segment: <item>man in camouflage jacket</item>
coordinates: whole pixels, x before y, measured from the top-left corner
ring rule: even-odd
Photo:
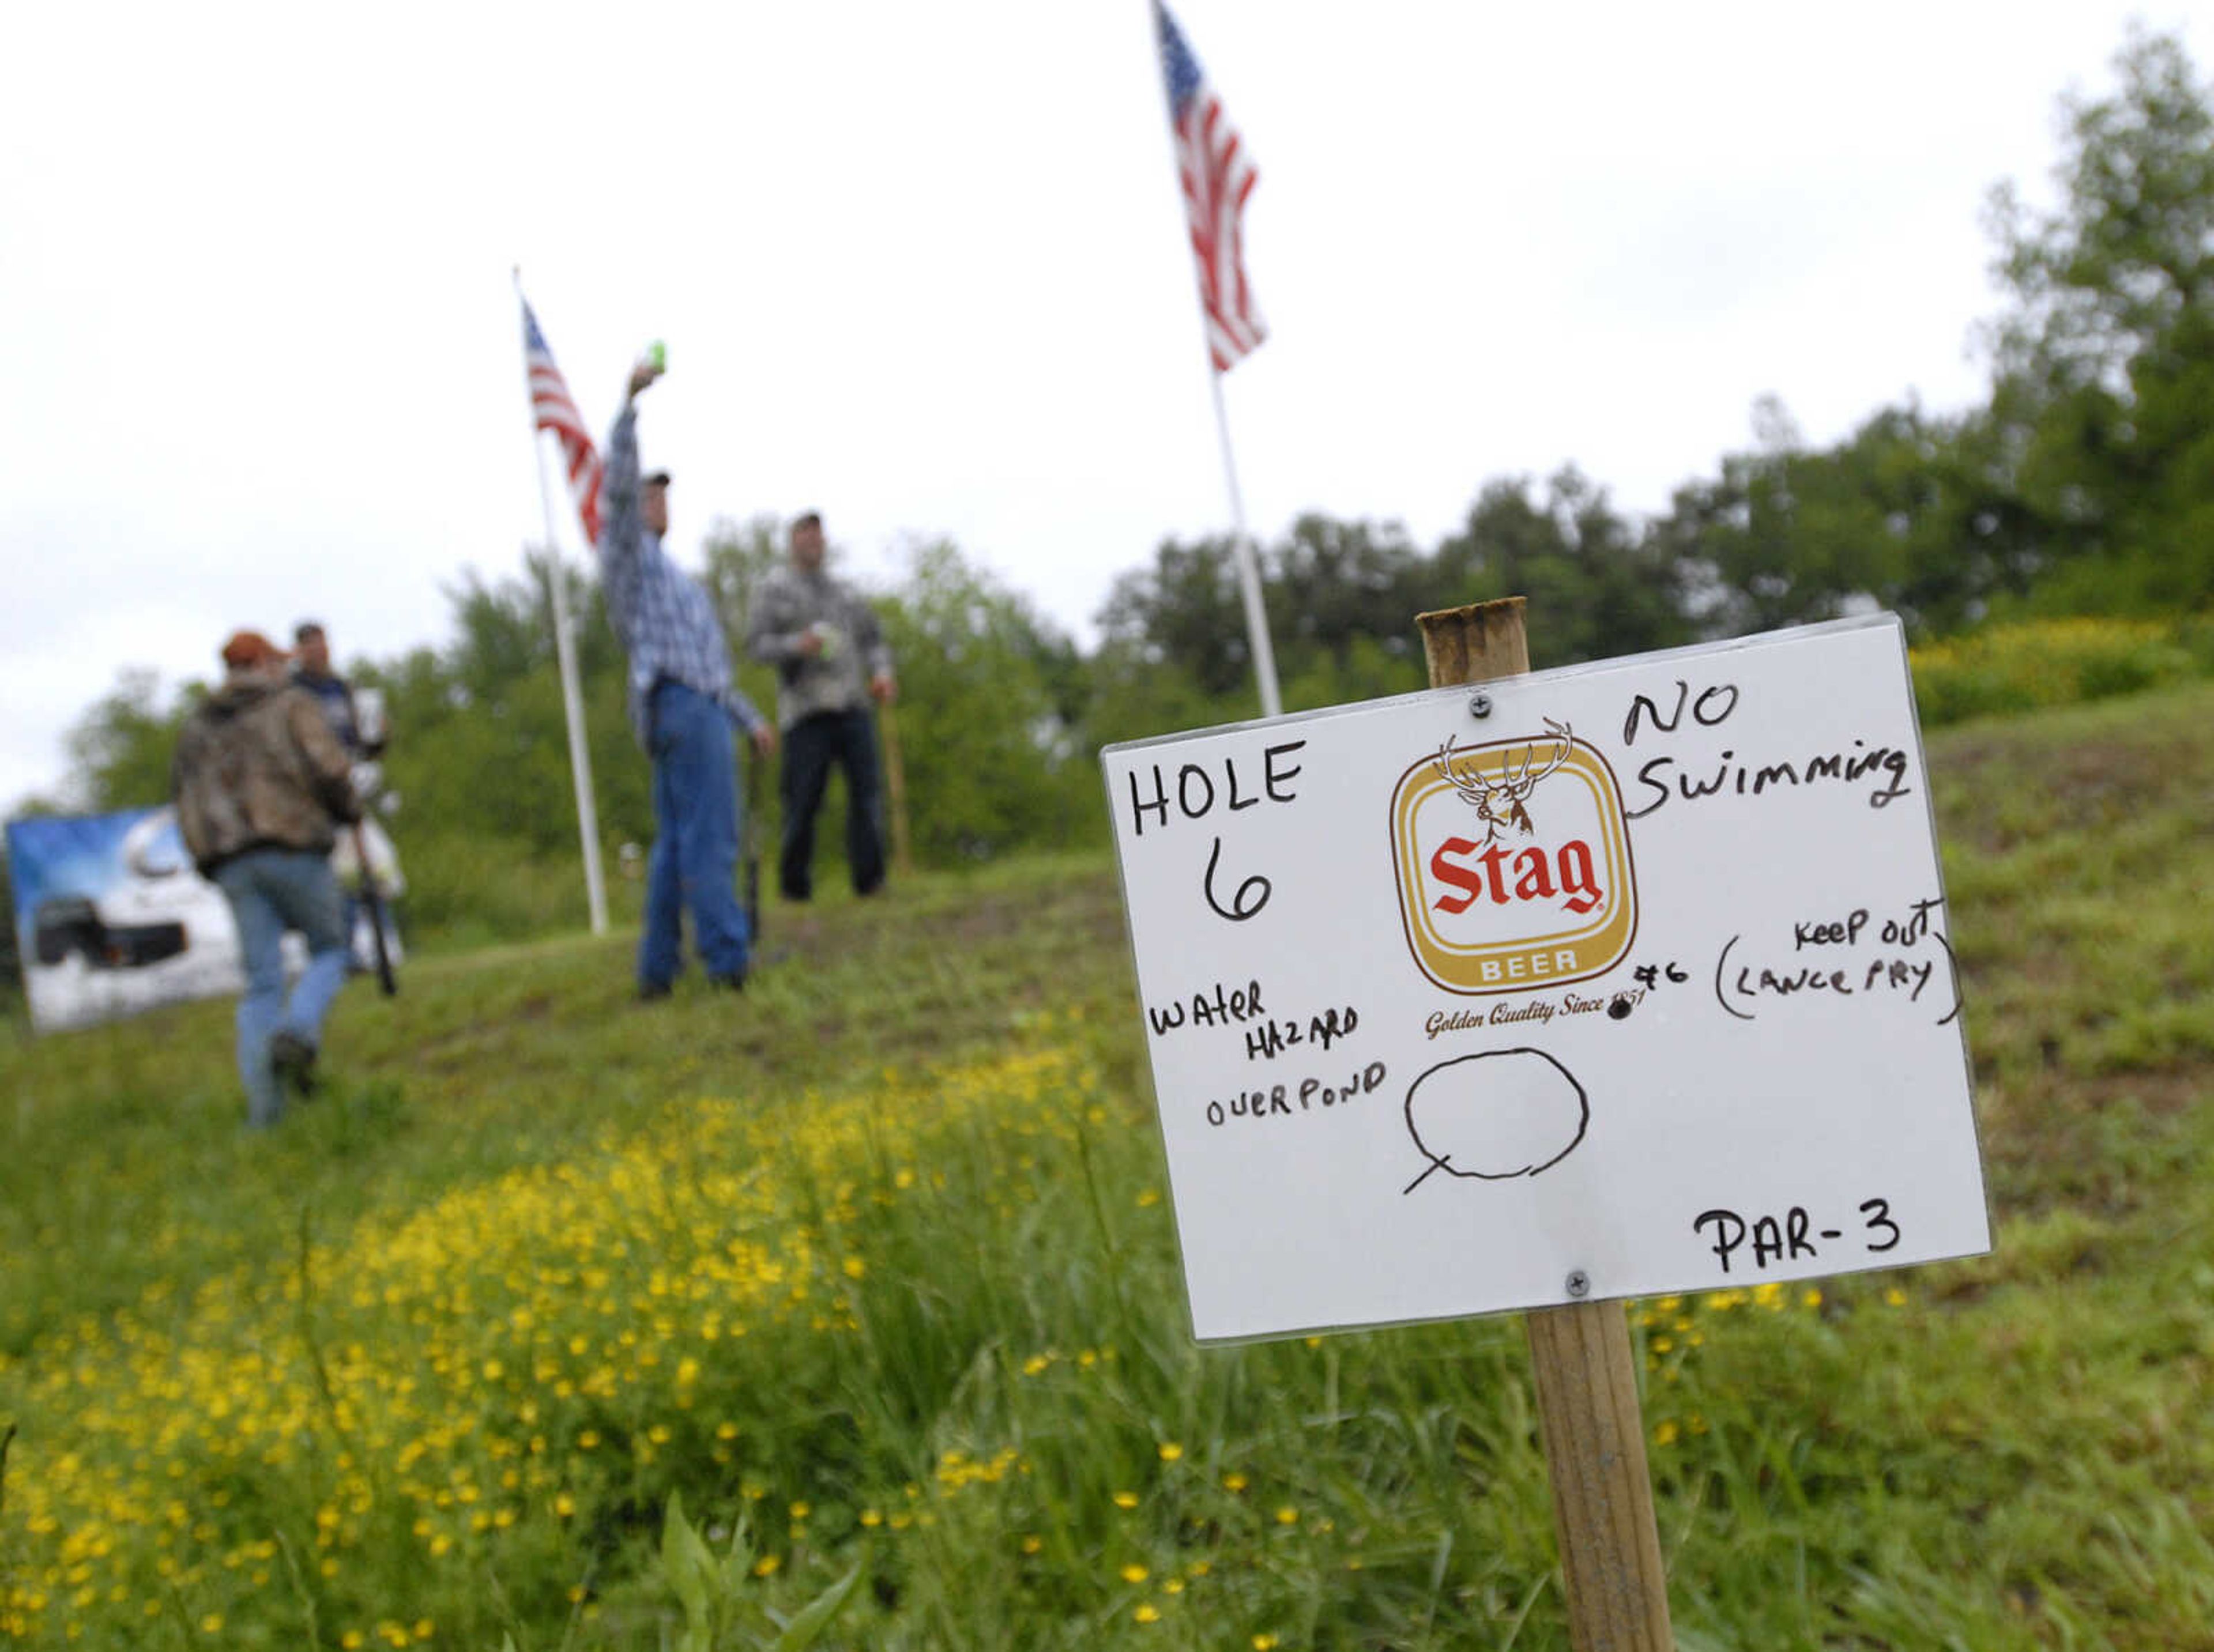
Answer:
[[[328,861],[339,824],[359,818],[347,756],[313,695],[286,681],[284,654],[258,631],[239,631],[223,647],[226,679],[188,718],[180,735],[172,768],[172,785],[181,835],[200,872],[223,888],[236,923],[247,987],[237,1013],[237,1059],[252,1128],[272,1126],[284,1111],[284,1088],[310,1093],[324,1019],[348,971],[342,894]],[[309,966],[287,997],[281,943],[287,929],[302,933],[309,946]]]
[[[847,789],[847,847],[849,876],[858,894],[872,895],[884,882],[885,863],[876,728],[870,702],[889,705],[896,694],[891,655],[873,609],[859,593],[826,571],[826,540],[818,513],[798,516],[789,531],[790,561],[765,577],[753,603],[746,646],[752,658],[777,668],[778,713],[785,745],[780,787],[783,817],[779,882],[786,899],[804,902],[811,893],[816,820],[834,764],[844,769]]]

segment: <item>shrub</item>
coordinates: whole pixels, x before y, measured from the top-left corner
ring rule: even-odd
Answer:
[[[2214,668],[2214,650],[2193,646],[2177,625],[2107,619],[2080,618],[1996,625],[1913,649],[1911,666],[1919,715],[1924,726],[1934,727],[1973,717],[2027,711],[2123,695],[2207,674]]]

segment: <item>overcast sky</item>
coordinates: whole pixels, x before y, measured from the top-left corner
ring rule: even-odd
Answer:
[[[689,562],[711,518],[821,508],[848,572],[888,581],[908,536],[945,534],[1084,639],[1111,582],[1165,538],[1222,531],[1229,516],[1145,0],[829,0],[776,7],[25,6],[10,16],[10,87],[0,107],[0,804],[63,781],[62,733],[127,665],[204,678],[228,629],[325,618],[344,659],[443,640],[457,574],[507,575],[546,530],[523,393],[515,265],[589,422],[603,429],[637,351],[665,338],[671,366],[641,420],[647,461],[674,469],[672,546]],[[1249,270],[1272,335],[1225,383],[1251,528],[1273,537],[1302,510],[1400,520],[1426,546],[1454,527],[1484,479],[1575,463],[1639,512],[1749,442],[1752,401],[1774,392],[1818,443],[1911,393],[1937,410],[1972,402],[1985,382],[1972,328],[1997,307],[1979,212],[1990,186],[2012,177],[2046,199],[2061,92],[2104,89],[2131,14],[2205,53],[2205,20],[2169,3],[1582,6],[1183,0],[1177,15],[1262,171],[1246,222]],[[583,554],[564,495],[558,533]]]

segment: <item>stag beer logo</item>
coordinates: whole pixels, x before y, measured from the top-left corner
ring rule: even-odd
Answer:
[[[1396,874],[1405,933],[1416,961],[1431,981],[1449,991],[1471,995],[1526,990],[1532,985],[1586,978],[1606,971],[1628,954],[1636,927],[1636,889],[1623,804],[1612,769],[1594,747],[1575,740],[1570,726],[1547,719],[1544,734],[1463,747],[1454,739],[1405,770],[1392,794],[1391,819]]]

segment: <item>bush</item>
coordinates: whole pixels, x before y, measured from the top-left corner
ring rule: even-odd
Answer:
[[[2202,631],[2194,637],[2176,624],[2081,618],[1999,625],[1913,649],[1911,667],[1919,715],[1927,728],[1979,716],[2020,712],[2114,697],[2214,673],[2214,654]]]

